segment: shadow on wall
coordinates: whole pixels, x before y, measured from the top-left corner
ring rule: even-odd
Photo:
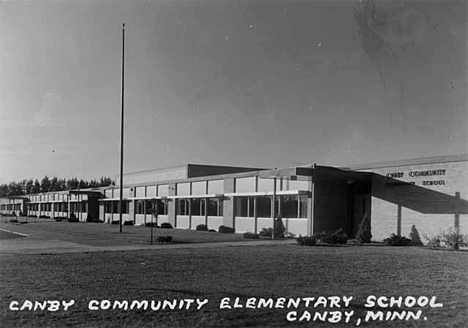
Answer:
[[[372,196],[403,207],[425,214],[468,214],[468,201],[461,198],[461,193],[455,190],[453,195],[448,194],[413,184],[374,173],[372,177]]]

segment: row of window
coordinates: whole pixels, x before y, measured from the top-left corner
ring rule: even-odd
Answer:
[[[182,215],[189,216],[187,215],[196,216],[223,216],[223,202],[218,198],[209,198],[205,199],[201,198],[195,198],[191,199],[176,199],[176,215]]]
[[[21,204],[1,204],[0,207],[1,210],[21,210]]]
[[[235,216],[242,217],[271,217],[272,203],[272,196],[262,196],[258,197],[235,197]],[[281,195],[276,198],[275,210],[276,214],[281,216],[283,218],[307,218],[307,195]]]
[[[274,185],[274,178],[267,178],[248,177],[244,178],[235,178],[235,192],[273,192],[275,188]],[[309,181],[305,180],[292,180],[284,178],[277,178],[276,187],[276,191],[302,190],[309,190]]]
[[[66,202],[63,202],[59,203],[33,203],[28,205],[28,209],[31,211],[45,211],[64,212],[68,212],[68,203]],[[71,202],[70,204],[70,208],[71,212],[87,212],[88,210],[88,206],[87,202]]]

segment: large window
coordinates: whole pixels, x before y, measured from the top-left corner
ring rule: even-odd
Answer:
[[[187,199],[177,199],[176,202],[176,215],[189,215],[189,200]]]
[[[135,203],[135,214],[145,214],[144,211],[145,201],[143,200],[136,200]]]
[[[281,217],[286,218],[297,218],[299,217],[298,212],[298,196],[296,195],[283,195],[285,196],[280,196],[281,208],[281,214],[280,212]]]
[[[267,196],[262,196],[257,198],[257,217],[271,217],[271,204],[272,198]]]
[[[252,197],[236,197],[235,202],[235,216],[242,217],[254,217],[254,198]]]
[[[168,200],[164,199],[165,200],[160,200],[157,202],[158,210],[158,215],[167,215],[168,213]]]
[[[191,200],[191,215],[194,216],[205,216],[205,201],[204,199],[200,199],[196,198]]]
[[[221,199],[217,198],[209,198],[207,201],[207,212],[208,216],[223,216],[223,202]]]

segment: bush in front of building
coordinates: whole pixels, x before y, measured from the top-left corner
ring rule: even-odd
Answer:
[[[205,224],[200,224],[196,226],[196,230],[199,231],[208,231],[208,226]]]
[[[157,239],[158,243],[162,244],[165,243],[171,243],[173,239],[173,237],[171,236],[159,236]]]
[[[28,215],[29,218],[36,218],[39,216],[32,214]]]
[[[124,221],[123,225],[128,226],[133,226],[134,224],[134,222],[130,220],[125,220],[127,221]]]
[[[70,216],[67,221],[70,222],[74,222],[72,223],[76,222],[79,222],[79,219],[75,217],[72,217]]]
[[[119,223],[119,220],[113,220],[111,223],[111,224],[116,225],[120,224]]]
[[[249,232],[245,232],[243,235],[243,238],[248,239],[259,239],[261,235],[253,233]]]
[[[218,230],[219,233],[235,233],[235,229],[234,228],[222,225],[221,225]]]
[[[304,236],[306,237],[299,236],[296,240],[299,246],[315,246],[317,243],[318,239],[316,235],[312,236]]]
[[[282,218],[281,216],[277,216],[274,222],[274,234],[275,238],[284,238],[284,234],[286,230],[286,229],[283,223]]]
[[[260,236],[263,237],[269,237],[270,237],[270,239],[273,234],[273,229],[271,228],[262,228],[262,229],[259,233]]]
[[[425,238],[428,240],[427,246],[431,248],[440,248],[440,247],[449,249],[454,250],[458,250],[462,247],[468,247],[468,235],[461,234],[459,228],[452,227],[448,229],[443,231],[442,231],[437,235]]]
[[[346,244],[349,238],[345,231],[341,228],[333,232],[328,231],[324,231],[320,233],[319,233],[315,236],[318,238],[321,243],[332,244]]]
[[[170,224],[172,223],[166,222],[165,222],[161,224],[160,228],[165,229],[171,229],[174,227]]]
[[[39,216],[37,217],[39,218],[43,218],[48,219],[51,217],[47,215],[41,215]]]
[[[156,222],[147,222],[143,225],[146,227],[152,227],[157,228],[159,227]]]
[[[411,246],[411,239],[408,238],[400,235],[392,234],[391,235],[389,238],[384,239],[384,244],[387,246]]]
[[[357,240],[361,243],[370,243],[372,238],[371,227],[370,217],[366,213],[360,223],[356,237]]]
[[[419,235],[419,233],[415,226],[416,225],[412,225],[411,230],[409,237],[411,241],[411,245],[414,246],[422,246],[423,244]]]

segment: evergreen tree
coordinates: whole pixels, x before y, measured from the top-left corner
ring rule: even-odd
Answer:
[[[356,238],[359,242],[364,243],[370,243],[372,238],[370,217],[365,213],[364,217],[360,223]]]
[[[50,181],[50,186],[49,190],[52,191],[59,191],[58,184],[58,179],[55,175]]]
[[[50,191],[51,183],[49,177],[46,175],[41,181],[41,192],[43,193],[48,192]]]

